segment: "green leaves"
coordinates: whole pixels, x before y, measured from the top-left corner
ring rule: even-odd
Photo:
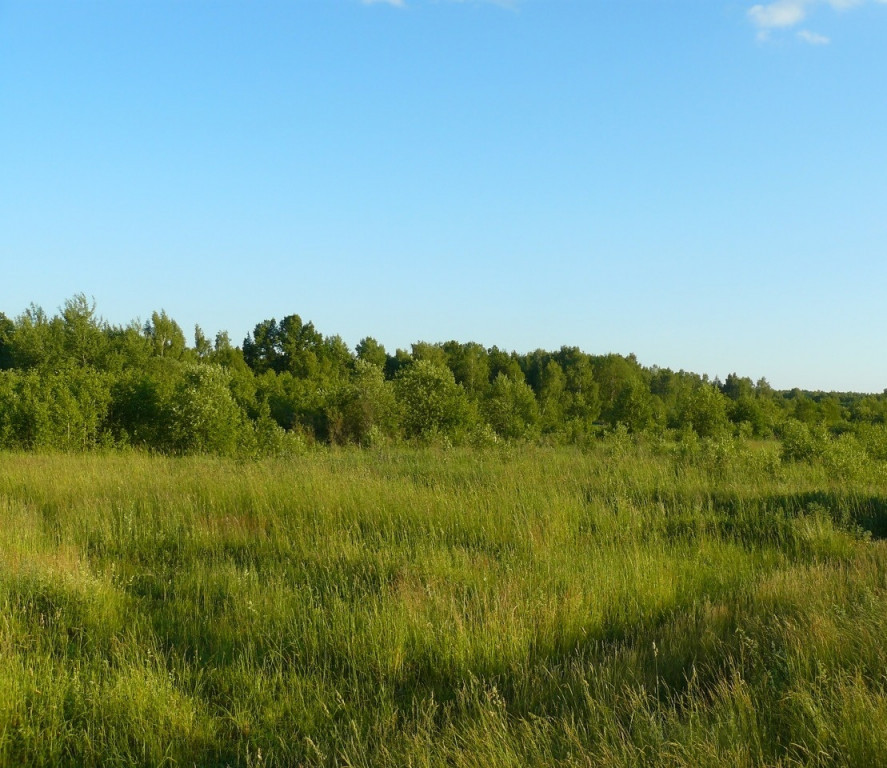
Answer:
[[[716,386],[704,382],[693,392],[685,403],[681,416],[682,426],[691,428],[701,437],[711,437],[722,433],[728,428],[727,411],[727,401]]]
[[[151,342],[154,355],[173,359],[181,359],[184,353],[186,345],[184,333],[178,324],[161,309],[160,313],[152,312],[151,321],[145,324],[144,331],[145,335]]]
[[[60,450],[84,450],[97,446],[105,439],[111,400],[110,379],[107,374],[90,367],[63,366],[57,371],[48,372],[28,371],[0,371],[0,447],[15,448],[50,448]]]
[[[400,438],[490,443],[499,440],[536,440],[585,445],[621,425],[628,431],[715,438],[788,436],[787,457],[808,452],[791,424],[806,424],[812,434],[855,434],[867,455],[887,456],[880,433],[865,430],[887,424],[887,393],[876,395],[773,390],[764,378],[755,383],[732,372],[723,383],[694,373],[642,366],[633,355],[591,355],[574,346],[522,354],[472,342],[419,342],[390,354],[374,337],[363,337],[353,353],[340,335],[327,336],[296,314],[259,322],[240,348],[232,345],[227,332],[219,331],[213,344],[197,325],[190,349],[179,324],[163,310],[151,314],[149,321],[113,327],[97,316],[95,302],[77,293],[52,317],[33,304],[13,320],[0,312],[0,373],[7,372],[0,380],[0,446],[81,449],[114,443],[170,452],[257,452],[259,444],[276,445],[282,429],[305,445],[318,442],[367,445]],[[849,466],[856,447],[847,443],[840,466]]]
[[[509,439],[530,439],[538,435],[540,420],[540,410],[532,389],[524,381],[516,381],[501,372],[492,384],[489,395],[483,404],[482,412],[486,420],[499,436]]]
[[[471,406],[463,389],[456,382],[452,372],[448,368],[434,364],[427,360],[420,360],[400,371],[395,381],[395,393],[402,412],[401,424],[405,435],[410,438],[429,438],[437,434],[453,438],[460,429],[467,429],[471,424],[473,415]]]
[[[229,387],[230,375],[220,366],[191,364],[186,367],[173,392],[170,404],[170,441],[175,450],[190,453],[213,453],[229,455],[234,453],[238,443],[238,437],[245,427],[245,416],[232,397]]]

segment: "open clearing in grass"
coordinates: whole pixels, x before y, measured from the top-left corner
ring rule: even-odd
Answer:
[[[887,555],[880,538],[887,526],[887,472],[873,460],[838,474],[819,463],[782,464],[774,444],[637,445],[614,437],[587,451],[547,448],[320,450],[293,460],[246,463],[212,458],[162,458],[139,455],[0,455],[0,762],[5,765],[192,765],[519,766],[537,764],[598,766],[887,765]]]

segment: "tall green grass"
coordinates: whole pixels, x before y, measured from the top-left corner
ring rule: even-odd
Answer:
[[[211,458],[161,458],[142,455],[0,455],[0,765],[399,766],[887,766],[887,554],[880,538],[887,529],[887,475],[882,464],[868,461],[840,471],[824,463],[783,463],[777,446],[728,443],[643,445],[619,435],[586,451],[544,448],[320,450],[292,460],[247,463]]]

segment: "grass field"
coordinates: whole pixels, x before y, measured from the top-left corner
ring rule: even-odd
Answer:
[[[777,444],[636,445],[622,435],[584,451],[552,448],[321,450],[291,460],[247,463],[209,458],[161,458],[142,455],[0,455],[0,764],[94,766],[530,766],[887,766],[887,548],[887,471],[883,463],[782,463]]]

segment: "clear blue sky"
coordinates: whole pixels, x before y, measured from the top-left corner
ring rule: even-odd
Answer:
[[[774,386],[873,391],[887,388],[887,3],[876,0],[779,0],[759,5],[738,0],[473,0],[302,0],[219,2],[188,0],[0,0],[0,310],[14,317],[33,301],[52,313],[77,291],[95,297],[102,317],[120,324],[164,308],[190,333],[197,322],[210,334],[226,328],[238,344],[259,320],[295,313],[350,344],[372,334],[391,351],[415,341],[472,340],[521,352],[576,344],[591,353],[636,353],[641,362],[717,375],[766,376]]]

